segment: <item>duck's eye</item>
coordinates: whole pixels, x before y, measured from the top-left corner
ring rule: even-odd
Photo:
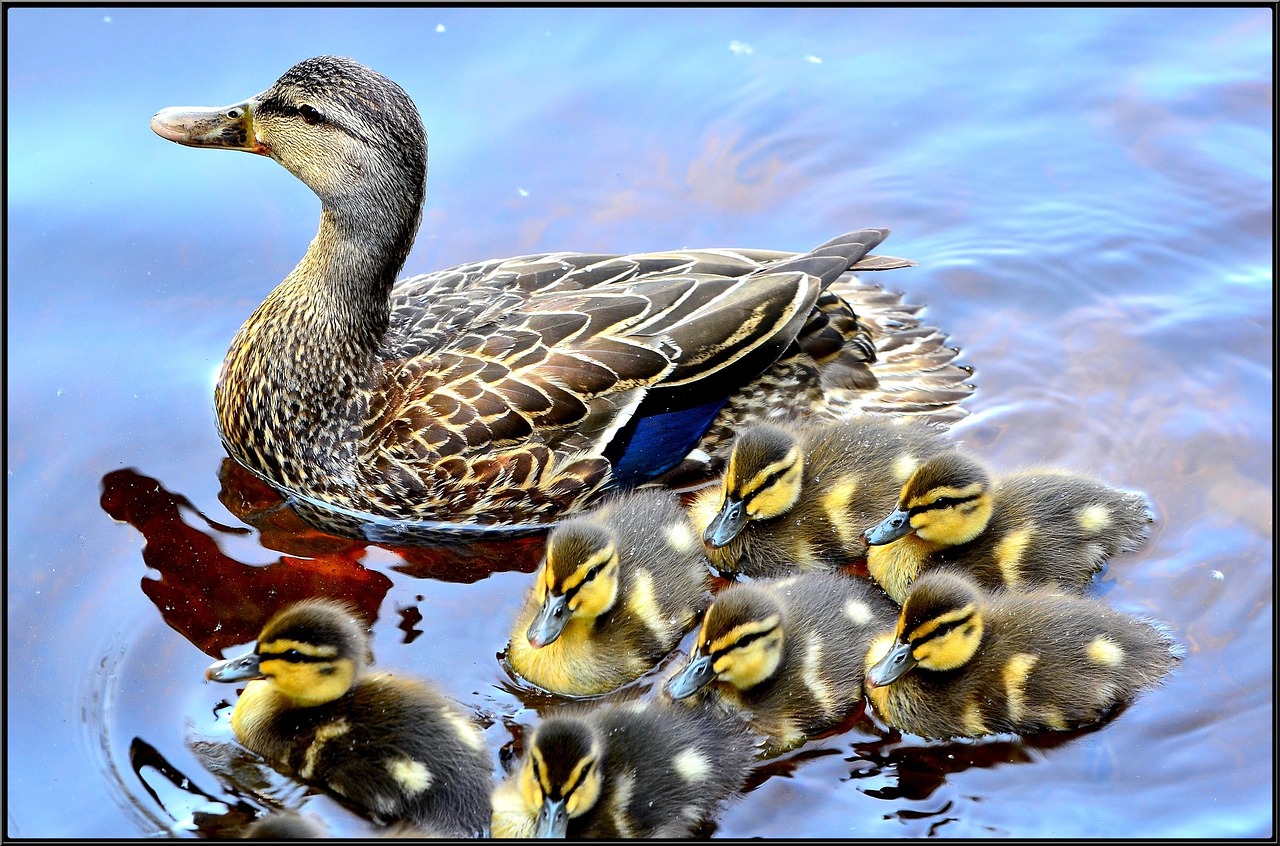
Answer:
[[[309,105],[304,104],[298,107],[298,111],[301,116],[308,124],[313,125],[319,124],[324,120],[324,116],[316,109]]]
[[[303,655],[298,649],[287,649],[282,655],[282,659],[290,661],[299,661],[303,659]]]
[[[242,109],[238,108],[231,108],[226,113],[226,117],[233,120],[237,120],[242,117],[244,113]]]

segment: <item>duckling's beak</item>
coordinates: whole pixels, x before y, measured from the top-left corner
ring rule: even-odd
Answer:
[[[704,687],[714,679],[716,674],[712,666],[712,659],[707,654],[695,657],[676,675],[667,681],[664,687],[665,692],[674,700],[684,699],[692,695]]]
[[[911,643],[895,642],[889,652],[867,670],[866,682],[869,687],[882,687],[891,684],[912,669],[916,665],[917,660],[912,653]]]
[[[255,679],[264,677],[259,668],[259,657],[254,651],[245,655],[216,662],[207,668],[205,674],[207,680],[211,681],[227,683],[250,679]]]
[[[257,102],[252,99],[235,105],[220,107],[169,107],[158,112],[151,120],[150,126],[156,134],[168,140],[187,146],[238,150],[269,156],[271,150],[256,137],[253,124],[253,112]]]
[[[540,648],[556,641],[562,633],[570,615],[567,596],[548,593],[542,606],[528,627],[527,638],[534,648]]]
[[[722,548],[734,540],[746,525],[747,517],[744,501],[727,497],[719,511],[705,530],[703,536],[704,543],[712,549]]]
[[[550,838],[563,839],[567,836],[568,818],[565,798],[553,800],[549,797],[545,797],[536,819],[535,837],[545,839]]]
[[[882,545],[890,543],[912,532],[909,513],[901,508],[895,510],[885,518],[880,523],[864,532],[864,538],[869,545]]]

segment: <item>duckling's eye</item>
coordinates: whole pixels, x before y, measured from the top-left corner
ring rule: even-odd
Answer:
[[[243,116],[243,110],[238,108],[230,108],[226,113],[226,117],[233,120],[236,120]]]
[[[303,653],[296,649],[287,649],[281,656],[284,660],[291,661],[299,661],[304,660]]]
[[[302,118],[310,125],[315,125],[324,121],[324,116],[316,109],[309,105],[305,104],[298,107],[298,111]]]

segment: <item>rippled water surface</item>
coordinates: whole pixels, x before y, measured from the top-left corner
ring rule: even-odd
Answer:
[[[1087,471],[1151,495],[1159,520],[1142,551],[1113,561],[1096,592],[1115,607],[1167,620],[1189,652],[1175,676],[1096,732],[945,745],[881,730],[868,718],[760,768],[748,793],[720,814],[712,836],[1271,836],[1274,822],[1273,583],[1272,12],[1268,9],[496,10],[8,9],[8,326],[6,830],[13,837],[153,836],[195,816],[209,834],[276,801],[317,813],[335,834],[366,831],[353,814],[227,755],[226,703],[234,691],[202,682],[207,663],[250,642],[267,614],[287,599],[320,593],[353,597],[373,619],[378,664],[430,676],[484,719],[495,758],[544,703],[514,690],[496,659],[539,552],[538,541],[448,550],[373,548],[309,531],[225,460],[212,418],[212,379],[235,329],[299,257],[315,230],[318,201],[283,169],[263,158],[182,148],[154,137],[147,121],[163,105],[230,103],[261,91],[298,59],[322,53],[348,54],[399,81],[419,105],[431,137],[431,174],[423,230],[405,272],[422,272],[469,260],[559,249],[622,252],[696,245],[801,249],[869,224],[894,229],[884,251],[920,262],[879,278],[920,303],[961,349],[978,385],[957,435],[1001,469],[1041,463]]]

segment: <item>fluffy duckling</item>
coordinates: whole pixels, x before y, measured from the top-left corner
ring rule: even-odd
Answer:
[[[813,425],[757,423],[743,429],[735,438],[722,482],[701,492],[691,506],[691,515],[702,536],[711,563],[722,572],[758,577],[785,576],[801,570],[833,570],[863,557],[867,548],[862,532],[893,507],[901,487],[923,460],[950,448],[939,429],[921,420],[867,416],[841,424]]]
[[[1073,729],[1101,721],[1145,689],[1158,685],[1184,653],[1163,624],[1126,615],[1096,600],[1042,592],[997,592],[989,594],[959,572],[937,571],[922,575],[912,587],[902,607],[895,633],[877,638],[867,653],[867,694],[881,720],[898,729],[931,738],[974,737],[996,733]]]
[[[1021,589],[1043,587],[1080,593],[1109,555],[1136,550],[1143,543],[1152,515],[1143,495],[1122,491],[1095,480],[1065,472],[1024,473],[993,480],[987,469],[972,456],[950,451],[923,462],[904,485],[895,510],[866,532],[868,572],[901,604],[912,582],[925,570],[943,566],[967,572],[983,587]]]
[[[703,708],[683,708],[658,700],[603,704],[591,710],[571,705],[546,718],[534,729],[522,759],[494,792],[493,837],[648,838],[689,838],[696,825],[712,817],[723,802],[741,790],[755,757],[756,741],[741,720],[726,719]]]
[[[754,729],[768,737],[771,752],[775,754],[840,725],[862,702],[865,652],[874,637],[891,631],[898,609],[870,582],[832,574],[814,573],[777,580],[733,584],[719,592],[706,614],[687,664],[664,684],[664,692],[673,699],[685,699],[704,689],[723,711],[746,712]]]
[[[331,600],[315,599],[296,603],[277,614],[262,628],[254,652],[210,665],[206,678],[223,683],[250,679],[230,715],[233,732],[244,745],[281,771],[323,788],[383,824],[398,821],[466,836],[482,833],[490,818],[491,763],[482,734],[456,705],[423,682],[392,675],[366,673],[366,664],[371,660],[368,633],[347,607]]]
[[[558,695],[581,696],[606,693],[641,676],[667,655],[694,624],[709,598],[710,576],[695,532],[674,493],[648,489],[616,497],[595,512],[560,523],[549,535],[545,556],[527,600],[514,625],[506,655],[512,671],[537,686]]]

